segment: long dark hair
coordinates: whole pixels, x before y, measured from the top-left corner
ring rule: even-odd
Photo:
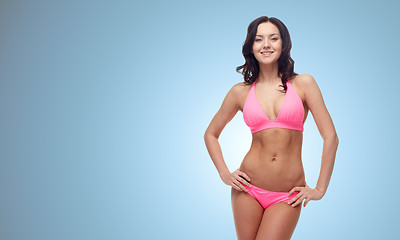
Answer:
[[[259,64],[257,60],[252,52],[253,45],[257,31],[258,25],[264,22],[270,22],[274,24],[279,30],[281,35],[282,43],[282,51],[279,59],[278,60],[278,74],[280,74],[285,93],[287,89],[286,83],[287,79],[297,75],[294,71],[294,61],[290,55],[290,51],[292,46],[289,32],[286,26],[279,19],[272,17],[262,16],[252,21],[248,27],[246,39],[243,45],[242,52],[246,62],[242,65],[236,68],[236,72],[243,74],[245,83],[251,84],[258,78],[259,72]],[[238,71],[243,68],[242,72]]]

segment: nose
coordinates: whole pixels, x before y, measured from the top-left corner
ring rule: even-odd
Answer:
[[[268,49],[270,47],[270,43],[268,39],[264,41],[264,48]]]
[[[269,39],[266,39],[264,42],[264,48],[267,49],[270,47],[271,47],[270,44]]]

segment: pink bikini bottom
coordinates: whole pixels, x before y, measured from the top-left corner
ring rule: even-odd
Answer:
[[[248,191],[247,193],[249,194],[257,200],[262,206],[265,209],[274,204],[282,202],[287,202],[299,193],[300,192],[293,192],[289,197],[288,192],[274,192],[259,188],[251,184],[250,183],[251,187],[249,187],[241,183]]]

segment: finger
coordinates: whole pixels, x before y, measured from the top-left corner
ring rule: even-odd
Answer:
[[[294,207],[296,207],[299,203],[300,205],[303,200],[304,200],[305,196],[303,196],[297,200],[294,204],[291,205]]]
[[[233,184],[232,187],[233,188],[238,191],[242,191],[239,187]]]
[[[239,181],[243,183],[249,187],[251,187],[249,182],[247,181],[245,181],[247,180],[239,176],[238,179]]]
[[[298,191],[299,193],[301,191],[302,187],[294,187],[293,189],[292,187],[292,191],[291,189],[288,194],[289,196],[294,192]]]
[[[288,204],[292,204],[293,203],[303,195],[299,193],[300,194],[298,194],[288,201]]]
[[[299,203],[297,202],[301,202],[304,197],[300,192],[299,194],[298,194],[293,198],[292,199],[290,202],[290,205],[291,203],[294,207],[295,206]]]
[[[248,175],[243,172],[239,172],[241,176],[243,176],[247,181],[251,181],[249,177],[247,176]]]
[[[306,201],[304,201],[304,208],[310,200],[311,199],[306,199]]]
[[[231,183],[230,184],[234,189],[238,191],[242,191],[242,190],[239,185],[240,185],[242,184],[237,184],[237,183],[236,179],[234,175],[236,174],[237,170],[234,172],[233,172],[230,178]]]
[[[246,192],[247,192],[247,190],[238,180],[234,179],[234,183],[241,189]]]

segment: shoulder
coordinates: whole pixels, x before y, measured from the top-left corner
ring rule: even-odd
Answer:
[[[251,87],[251,84],[247,84],[244,82],[241,82],[234,84],[229,91],[228,95],[229,94],[230,94],[237,98],[239,98],[244,94],[246,94]]]
[[[243,88],[245,88],[249,86],[251,86],[251,84],[247,84],[244,82],[239,82],[235,84],[234,84],[232,88],[232,89],[236,89],[238,91],[243,90]]]
[[[237,106],[238,110],[240,110],[243,108],[242,106],[249,92],[252,85],[251,84],[247,84],[244,82],[240,82],[235,84],[230,88],[230,89],[225,98],[227,102],[229,102],[234,105]]]
[[[311,94],[317,89],[319,89],[317,84],[313,76],[309,74],[301,74],[294,76],[290,81],[292,85],[295,89],[305,105],[307,106],[307,96]]]
[[[316,82],[313,76],[309,74],[298,74],[293,80],[294,84],[300,88],[304,91],[305,89],[306,88],[315,84],[316,84]]]
[[[300,75],[296,75],[291,81],[291,84],[294,85],[294,86],[302,96],[306,95],[309,91],[318,87],[317,83],[313,76],[309,74],[298,74]]]

